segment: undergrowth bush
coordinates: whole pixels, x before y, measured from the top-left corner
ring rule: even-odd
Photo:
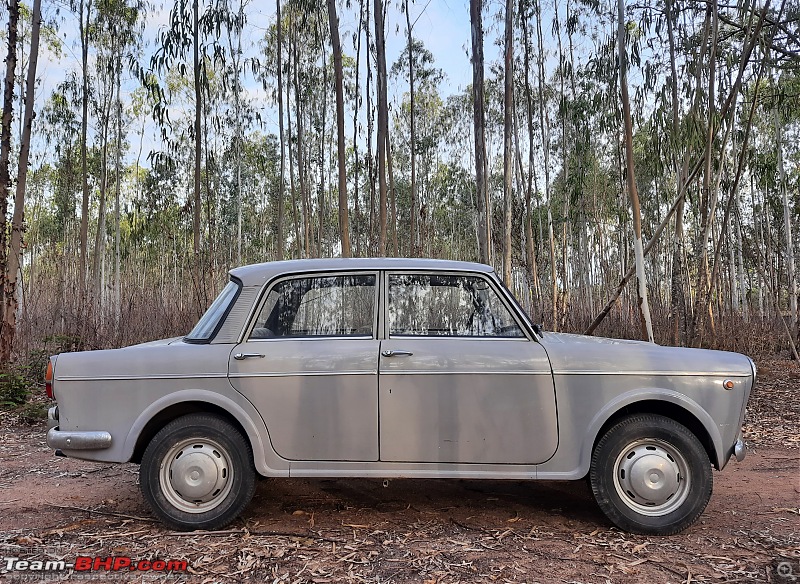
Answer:
[[[20,369],[11,369],[0,372],[0,407],[7,409],[15,408],[25,403],[31,394],[32,384],[30,379]]]

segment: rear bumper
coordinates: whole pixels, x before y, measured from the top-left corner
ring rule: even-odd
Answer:
[[[734,445],[733,453],[737,461],[737,462],[741,462],[745,459],[747,451],[746,445],[743,439],[739,437]]]
[[[110,433],[105,431],[59,431],[58,409],[56,405],[48,410],[48,423],[47,442],[48,446],[56,450],[100,450],[110,448],[112,444],[112,438]]]
[[[58,450],[98,450],[110,448],[112,444],[112,438],[109,432],[103,431],[91,431],[77,432],[59,431],[58,427],[50,429],[47,434],[47,444],[52,448]]]

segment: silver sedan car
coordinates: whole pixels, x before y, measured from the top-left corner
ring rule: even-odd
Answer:
[[[229,282],[189,335],[120,349],[59,354],[50,359],[46,386],[59,405],[51,408],[48,444],[61,455],[95,461],[139,463],[142,494],[165,524],[182,530],[221,528],[239,515],[251,500],[257,477],[376,477],[573,480],[587,478],[600,508],[615,525],[630,532],[667,535],[681,531],[697,520],[712,495],[712,467],[722,470],[731,457],[744,458],[741,424],[756,374],[752,360],[740,354],[544,332],[529,319],[489,266],[455,261],[380,258],[284,261],[232,269]]]

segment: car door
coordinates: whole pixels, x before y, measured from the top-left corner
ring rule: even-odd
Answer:
[[[381,461],[438,463],[531,464],[544,462],[554,454],[558,440],[555,393],[549,361],[542,346],[530,337],[500,294],[497,286],[487,275],[476,273],[440,273],[389,272],[386,276],[386,338],[381,344],[379,383],[380,452]]]
[[[264,296],[243,342],[235,347],[229,359],[229,377],[233,386],[253,403],[265,421],[274,450],[281,457],[292,460],[314,461],[377,461],[378,455],[377,356],[380,348],[376,333],[378,289],[378,273],[348,273],[292,276],[274,282]]]

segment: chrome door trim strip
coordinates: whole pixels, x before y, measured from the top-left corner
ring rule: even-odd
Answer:
[[[551,376],[551,372],[543,370],[504,370],[500,369],[482,370],[448,370],[444,371],[440,370],[426,370],[382,369],[380,375],[456,375],[542,375]]]
[[[750,377],[751,373],[711,372],[671,371],[636,370],[626,371],[592,370],[554,370],[552,375],[590,375],[594,376],[598,375],[609,376],[642,376],[646,377],[659,376],[690,376],[731,377]]]
[[[91,376],[93,377],[81,376],[67,376],[59,377],[54,381],[114,381],[129,380],[133,381],[138,380],[169,380],[192,379],[201,379],[224,378],[228,377],[227,373],[198,373],[196,374],[164,374],[142,375],[133,376],[125,375]]]
[[[378,375],[378,370],[345,370],[343,371],[303,371],[281,372],[249,373],[241,373],[231,374],[227,377],[240,379],[245,378],[280,377],[324,376],[341,376],[364,375]]]

